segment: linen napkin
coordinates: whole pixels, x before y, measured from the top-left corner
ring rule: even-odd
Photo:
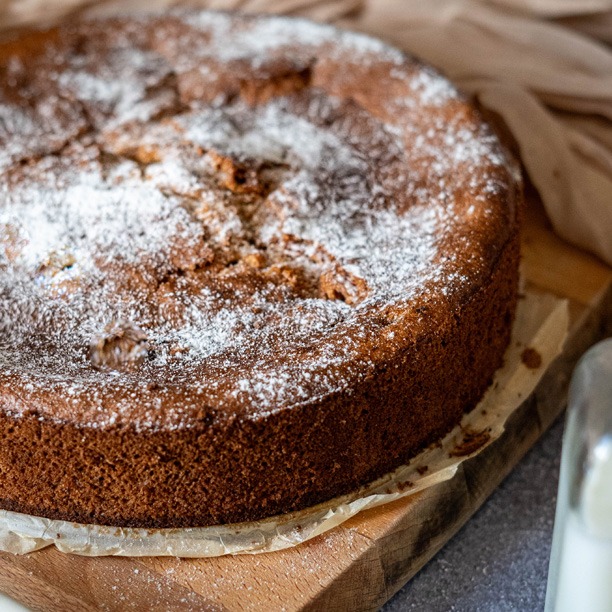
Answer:
[[[334,23],[378,36],[438,67],[463,89],[476,97],[481,104],[501,117],[516,141],[527,173],[540,194],[555,231],[565,239],[595,254],[612,266],[612,47],[612,0],[383,0],[189,0],[181,2],[164,0],[0,0],[0,27],[6,28],[53,20],[85,9],[88,14],[106,14],[128,9],[151,10],[174,5],[292,14]]]

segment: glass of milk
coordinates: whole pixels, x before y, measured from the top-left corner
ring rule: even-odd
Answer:
[[[612,337],[592,347],[582,358],[575,369],[570,388],[563,446],[553,541],[549,571],[545,612],[612,612]]]

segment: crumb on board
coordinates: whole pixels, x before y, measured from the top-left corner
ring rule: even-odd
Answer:
[[[542,364],[542,357],[540,353],[535,349],[530,347],[526,347],[521,354],[521,361],[527,368],[532,369],[538,369]]]

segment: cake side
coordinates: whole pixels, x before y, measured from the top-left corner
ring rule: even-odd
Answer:
[[[460,420],[464,411],[473,408],[490,383],[495,370],[502,365],[502,355],[508,343],[517,295],[519,243],[516,232],[501,256],[492,278],[461,310],[441,318],[437,331],[424,336],[413,346],[405,348],[393,363],[380,364],[377,373],[354,391],[283,411],[260,420],[237,420],[220,428],[215,422],[198,424],[191,429],[145,433],[128,428],[103,430],[77,427],[69,423],[42,423],[35,414],[17,419],[0,413],[0,431],[3,441],[0,464],[11,468],[3,472],[1,508],[62,520],[130,527],[193,527],[254,520],[303,508],[349,492],[407,462],[419,450],[443,436]]]
[[[161,16],[76,24],[1,45],[0,181],[0,423],[5,435],[0,446],[0,507],[81,522],[137,526],[194,526],[254,519],[300,508],[346,492],[392,469],[451,428],[482,395],[507,346],[516,299],[521,188],[516,168],[474,107],[439,74],[378,41],[298,20],[177,12]]]

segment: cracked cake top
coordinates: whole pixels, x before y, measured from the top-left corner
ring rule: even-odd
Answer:
[[[0,61],[0,388],[8,411],[35,410],[47,418],[76,420],[85,426],[182,427],[196,418],[253,418],[348,387],[407,343],[422,323],[468,298],[475,279],[484,278],[508,237],[508,193],[516,182],[516,171],[494,135],[462,95],[432,70],[371,38],[297,20],[261,20],[224,14],[178,12],[113,22],[98,30],[95,22],[77,24],[2,46]]]

